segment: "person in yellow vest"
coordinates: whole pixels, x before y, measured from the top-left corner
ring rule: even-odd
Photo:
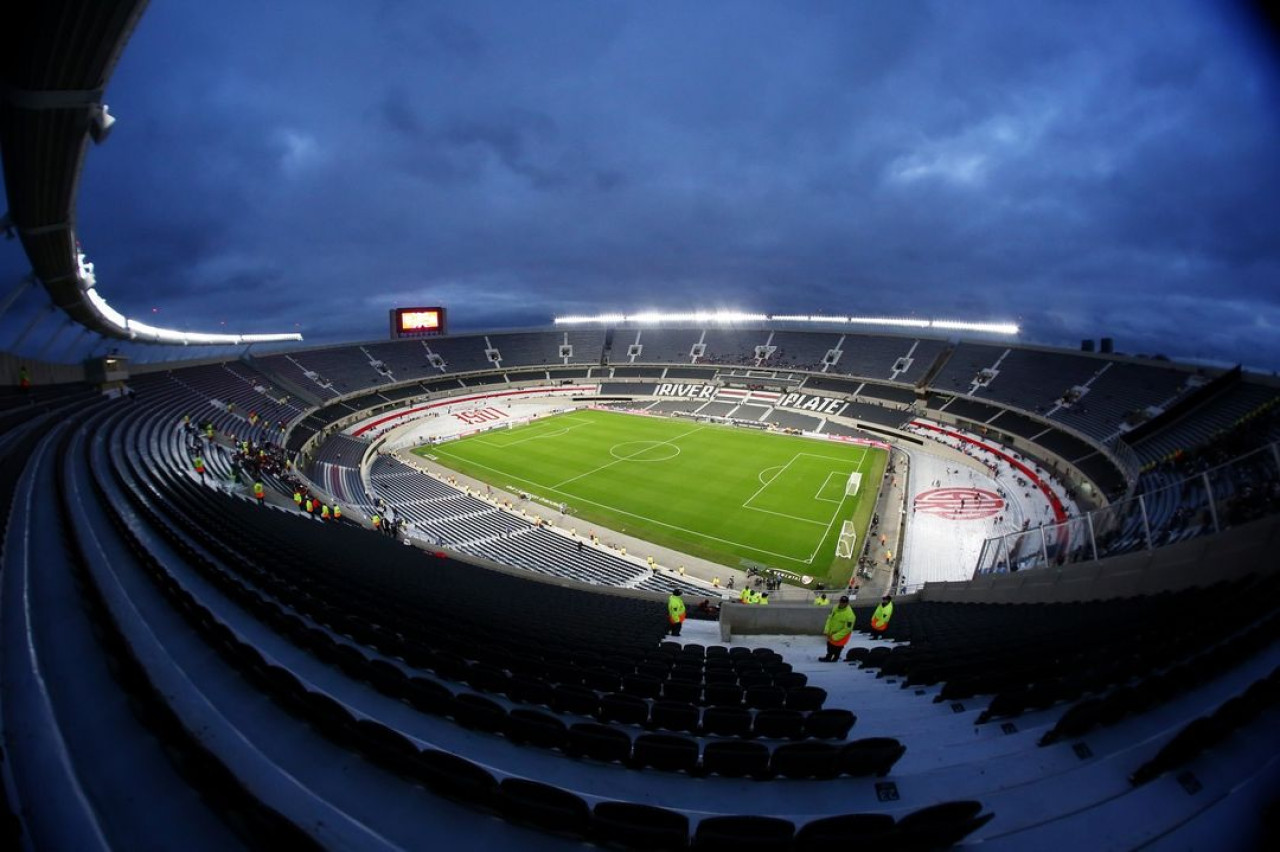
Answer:
[[[849,605],[849,600],[847,596],[841,596],[837,605],[831,609],[825,624],[823,632],[827,645],[827,654],[818,659],[823,662],[837,662],[853,631],[856,617]]]
[[[335,521],[341,520],[342,516],[342,512],[340,506],[335,503],[332,508],[332,516]]]
[[[686,608],[678,588],[673,588],[668,600],[669,633],[673,636],[680,636],[682,625],[686,617]]]
[[[877,638],[885,632],[893,612],[893,605],[891,595],[885,595],[882,599],[881,603],[877,606],[872,615],[870,624],[872,633],[872,638]]]
[[[308,514],[312,513],[313,509],[313,500],[309,495],[305,500],[304,505],[305,510]]]
[[[769,605],[769,596],[768,592],[766,592],[761,594],[759,600],[756,602],[760,605]]]
[[[751,591],[749,587],[744,587],[741,591],[739,599],[739,602],[743,604],[750,604],[750,599]]]
[[[323,521],[329,521],[331,516],[330,509],[328,505],[321,503],[321,517]]]
[[[206,474],[206,469],[204,460],[202,456],[194,456],[193,463],[195,471],[203,480]]]
[[[750,593],[749,603],[755,605],[759,605],[763,597],[760,591],[753,589]]]
[[[379,514],[374,514],[371,519],[372,528],[376,531],[380,531],[381,523],[381,518]]]
[[[712,581],[713,588],[720,588],[720,579],[718,575],[717,576],[713,576]]]
[[[265,491],[263,483],[260,481],[255,481],[253,488],[254,497],[258,502],[259,505],[264,505],[265,497]]]
[[[829,599],[825,592],[819,592],[812,603],[817,606],[829,606]]]
[[[293,494],[293,499],[296,504],[300,509],[303,501],[303,498],[300,490],[296,489]]]

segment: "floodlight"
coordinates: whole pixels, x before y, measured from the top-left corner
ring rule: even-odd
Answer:
[[[105,104],[94,104],[89,111],[89,133],[95,144],[102,144],[107,139],[116,120],[109,112],[109,107]]]

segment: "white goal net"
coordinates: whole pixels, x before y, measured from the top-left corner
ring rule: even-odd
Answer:
[[[846,485],[845,496],[856,495],[859,491],[862,478],[862,474],[858,472],[850,473],[850,477]]]
[[[840,558],[853,558],[856,539],[856,533],[852,521],[844,521],[838,539],[836,551],[836,556]]]

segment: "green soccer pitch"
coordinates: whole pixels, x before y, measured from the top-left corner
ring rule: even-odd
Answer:
[[[858,535],[853,554],[860,554],[887,458],[884,450],[684,420],[587,410],[580,410],[507,429],[497,429],[440,445],[419,447],[413,452],[505,490],[524,491],[571,508],[581,528],[592,523],[726,565],[741,567],[746,561],[842,584],[851,574],[856,560],[834,557],[842,522],[852,518]],[[863,474],[858,494],[846,497],[846,485],[854,471]]]

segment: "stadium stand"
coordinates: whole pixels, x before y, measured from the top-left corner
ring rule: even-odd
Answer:
[[[183,416],[214,423],[216,432],[267,441],[283,418],[292,447],[363,405],[330,405],[340,396],[431,376],[428,393],[496,381],[484,350],[503,346],[498,333],[418,342],[429,360],[417,361],[413,347],[345,346],[139,375],[117,401],[79,385],[0,393],[0,506],[4,513],[0,606],[4,797],[0,829],[11,848],[398,849],[424,845],[550,850],[590,843],[636,848],[828,849],[854,840],[907,849],[948,848],[1269,848],[1262,821],[1280,783],[1276,730],[1277,596],[1273,470],[1255,458],[1219,472],[1210,461],[1272,426],[1222,435],[1217,414],[1193,411],[1169,426],[1210,444],[1150,472],[1155,516],[1171,541],[1216,514],[1228,529],[1192,558],[1193,584],[1171,589],[1151,578],[1189,574],[1184,540],[1143,555],[1153,587],[1108,582],[1108,562],[1069,592],[1070,600],[1045,601],[1026,576],[962,584],[969,601],[901,599],[885,640],[857,636],[847,654],[857,667],[816,664],[807,638],[782,653],[760,644],[706,645],[714,630],[666,643],[661,593],[595,588],[403,545],[349,523],[323,523],[270,499],[257,506],[226,483],[230,456],[223,436],[200,444],[213,475],[194,474]],[[86,146],[84,103],[60,107],[58,95],[101,92],[145,3],[37,3],[7,31],[0,143],[11,210],[33,270],[72,318],[93,327],[74,268],[73,197]],[[1078,458],[1194,394],[1193,373],[1175,366],[1105,358],[1083,395],[1046,415],[1084,435]],[[1019,369],[977,396],[1029,400],[1036,358],[980,344],[842,334],[840,369],[956,394],[949,382],[992,353]],[[688,364],[702,331],[646,329],[643,363]],[[280,403],[272,416],[250,409],[247,389]],[[617,330],[609,359],[624,364],[629,330]],[[445,494],[420,500],[466,510],[468,498]],[[1077,377],[1067,358],[1044,375]],[[55,105],[33,109],[23,98],[50,94]]]

